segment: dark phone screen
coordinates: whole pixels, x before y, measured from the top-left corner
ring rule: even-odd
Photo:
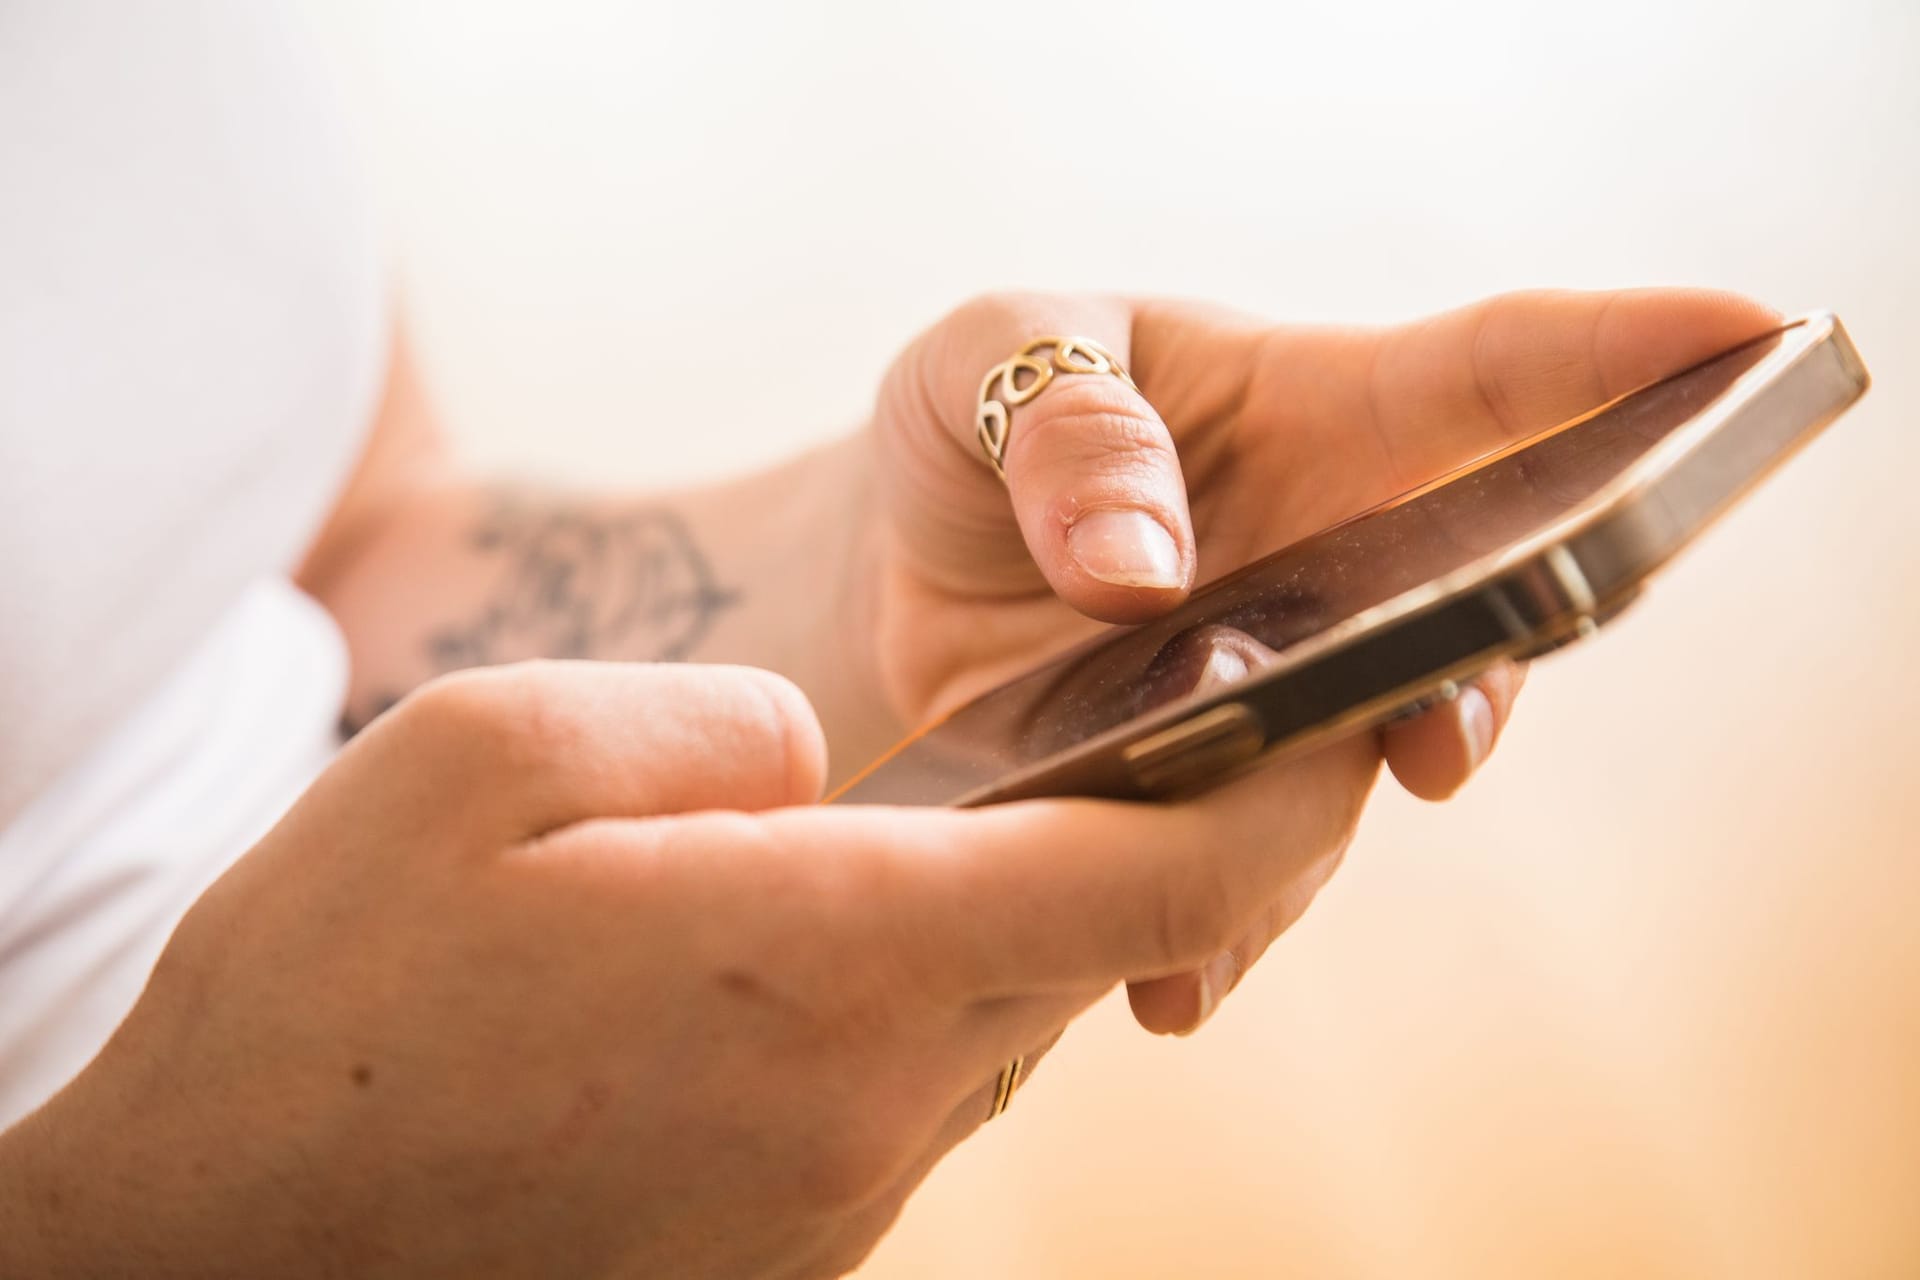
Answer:
[[[944,804],[1177,701],[1208,695],[1255,674],[1307,638],[1501,550],[1525,542],[1575,511],[1676,428],[1687,422],[1781,344],[1776,333],[1616,401],[1598,412],[1537,436],[1281,550],[1199,590],[1182,607],[1148,625],[1116,630],[978,698],[922,731],[834,797],[848,803]]]

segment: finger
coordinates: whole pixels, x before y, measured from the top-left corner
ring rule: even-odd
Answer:
[[[436,807],[434,821],[459,822],[501,842],[525,837],[590,818],[642,816],[708,808],[756,810],[817,800],[826,767],[820,727],[802,693],[777,675],[751,668],[708,665],[540,662],[472,670],[425,685],[353,742],[343,757],[344,772],[374,789],[403,788],[416,795],[461,797],[457,810]]]
[[[1232,460],[1239,479],[1253,468],[1283,484],[1287,475],[1313,476],[1311,489],[1284,488],[1292,530],[1305,531],[1383,501],[1504,445],[1562,422],[1779,325],[1779,313],[1752,299],[1719,290],[1662,288],[1602,292],[1540,291],[1505,294],[1411,324],[1375,330],[1268,328],[1242,385],[1248,421],[1280,428],[1210,451]],[[1135,323],[1139,341],[1153,353],[1171,350],[1178,336],[1196,324],[1192,309],[1176,303],[1141,303]],[[1317,457],[1343,460],[1336,472],[1308,465]],[[1222,336],[1242,332],[1223,320],[1211,322]]]
[[[1401,484],[1419,483],[1458,464],[1591,409],[1629,391],[1694,364],[1780,323],[1778,314],[1751,299],[1725,292],[1685,289],[1636,289],[1613,292],[1542,291],[1501,295],[1422,323],[1389,330],[1375,338],[1368,376],[1374,423]]]
[[[863,932],[861,948],[928,984],[975,1001],[1045,992],[1083,1003],[1120,980],[1160,976],[1194,968],[1227,945],[1349,836],[1377,769],[1377,743],[1368,732],[1301,759],[1250,773],[1190,801],[1153,805],[1077,800],[1020,802],[964,812],[856,806],[780,811],[762,820],[773,844],[812,860],[864,892],[885,884],[891,906],[877,921],[850,914],[834,928]]]
[[[1298,921],[1342,861],[1348,843],[1343,842],[1286,889],[1233,944],[1214,954],[1202,965],[1173,975],[1130,982],[1127,993],[1133,1014],[1143,1028],[1156,1034],[1191,1034],[1205,1023],[1278,937]]]
[[[1407,791],[1419,798],[1436,801],[1452,796],[1488,758],[1508,720],[1525,678],[1525,667],[1504,661],[1462,687],[1457,698],[1437,704],[1411,718],[1390,723],[1382,729],[1383,754],[1393,774]]]
[[[1387,761],[1398,779],[1413,795],[1430,800],[1444,799],[1459,789],[1490,753],[1509,717],[1525,678],[1525,666],[1503,661],[1464,687],[1458,697],[1381,731]],[[1337,853],[1319,878],[1305,877],[1270,908],[1258,925],[1200,967],[1167,977],[1134,982],[1129,987],[1129,1001],[1137,1022],[1155,1034],[1190,1034],[1205,1022],[1278,936],[1298,919],[1338,863]]]
[[[1192,583],[1196,554],[1184,480],[1168,428],[1142,393],[1110,373],[1049,373],[1047,385],[1008,414],[1004,492],[986,462],[975,428],[982,378],[1033,339],[1051,336],[1092,338],[1126,365],[1130,358],[1131,308],[1119,301],[1012,294],[986,297],[964,306],[907,352],[884,390],[883,441],[897,479],[895,514],[909,549],[945,586],[972,591],[1030,590],[1042,583],[1086,615],[1113,622],[1140,621],[1182,600]],[[1008,569],[1008,533],[1025,553]],[[1021,388],[1037,374],[1017,374]],[[1035,358],[1051,367],[1048,352]]]

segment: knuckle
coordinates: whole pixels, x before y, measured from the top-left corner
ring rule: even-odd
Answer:
[[[437,677],[418,687],[395,708],[392,720],[396,730],[431,740],[459,741],[476,730],[483,729],[498,716],[496,682],[490,670],[464,670]]]
[[[750,669],[761,698],[762,722],[760,727],[766,738],[779,751],[784,771],[784,796],[788,799],[803,799],[817,795],[825,780],[827,749],[822,728],[810,702],[802,690],[789,679],[769,671]]]
[[[510,768],[527,767],[553,755],[566,735],[563,720],[547,690],[544,663],[534,662],[456,672],[437,678],[420,687],[396,708],[394,727],[423,749],[473,765],[489,760]]]
[[[1111,378],[1076,377],[1057,381],[1044,394],[1021,408],[1012,437],[1010,463],[1025,462],[1066,460],[1077,469],[1120,471],[1168,467],[1175,455],[1169,434],[1134,392]]]
[[[1019,333],[1030,327],[1043,308],[1044,295],[1016,290],[993,290],[974,295],[955,308],[948,316],[948,323],[963,332],[980,333]]]

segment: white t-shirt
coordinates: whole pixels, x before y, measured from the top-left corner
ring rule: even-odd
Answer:
[[[193,896],[264,830],[332,750],[346,662],[332,620],[284,581],[342,485],[375,408],[387,343],[384,286],[370,210],[310,43],[282,5],[258,0],[13,0],[0,7],[0,1125],[30,1109],[86,1062],[129,1007],[167,934]]]

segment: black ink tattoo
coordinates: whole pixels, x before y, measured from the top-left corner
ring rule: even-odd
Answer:
[[[610,515],[503,504],[474,531],[471,544],[479,551],[506,560],[504,575],[492,601],[470,622],[436,631],[428,640],[430,657],[441,671],[533,657],[606,658],[677,662],[690,656],[721,611],[737,602],[737,593],[721,588],[684,522],[673,512],[657,509]]]
[[[473,619],[442,628],[428,635],[426,655],[436,672],[541,657],[682,661],[691,656],[719,613],[738,602],[738,593],[721,587],[683,520],[662,508],[607,515],[507,501],[490,513],[473,532],[469,544],[482,554],[502,559],[501,576],[491,599]],[[379,697],[367,714],[342,720],[348,737],[399,699]]]

